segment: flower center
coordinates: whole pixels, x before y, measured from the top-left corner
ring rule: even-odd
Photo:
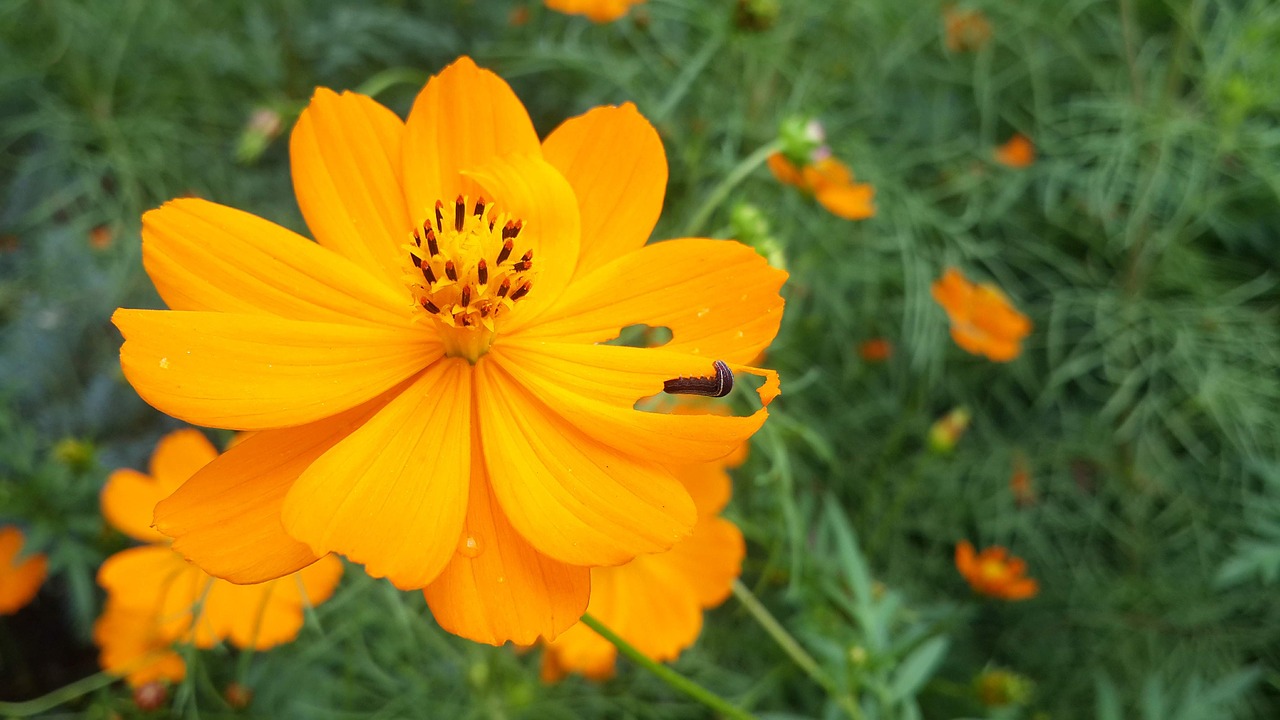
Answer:
[[[472,206],[467,197],[459,196],[452,204],[437,200],[433,216],[413,230],[412,242],[405,246],[411,266],[406,272],[406,282],[422,315],[436,323],[448,355],[468,358],[473,363],[488,350],[503,319],[515,304],[529,293],[532,281],[533,251],[521,243],[520,236],[524,223],[478,198]]]

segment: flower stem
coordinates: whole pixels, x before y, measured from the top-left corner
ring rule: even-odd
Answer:
[[[589,614],[584,614],[581,619],[583,623],[617,647],[620,652],[641,665],[673,688],[706,706],[724,717],[739,720],[752,720],[753,716],[703,687],[648,657]]]
[[[355,91],[370,97],[375,97],[388,89],[397,85],[406,84],[420,86],[425,84],[427,77],[422,71],[414,69],[401,67],[395,67],[382,70],[366,79]]]
[[[752,616],[794,662],[830,695],[849,717],[860,720],[865,716],[850,694],[839,691],[834,682],[822,669],[817,662],[799,643],[773,616],[768,610],[740,580],[735,579],[732,586],[733,594]]]
[[[114,683],[117,677],[104,671],[78,680],[35,699],[17,703],[0,702],[0,716],[9,717],[27,717],[42,713]]]
[[[748,176],[767,161],[768,157],[781,149],[781,141],[776,139],[760,148],[744,159],[726,175],[724,179],[712,191],[685,227],[684,237],[693,237],[703,230],[705,224],[733,190]]]

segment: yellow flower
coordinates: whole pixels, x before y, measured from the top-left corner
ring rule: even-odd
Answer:
[[[1021,169],[1029,167],[1034,163],[1036,155],[1034,146],[1026,136],[1015,133],[1008,141],[994,150],[994,158],[997,163],[1013,169]]]
[[[591,569],[592,594],[587,612],[654,661],[671,661],[696,640],[701,630],[703,609],[717,606],[729,595],[733,581],[739,576],[746,547],[740,531],[733,523],[717,516],[730,498],[731,484],[726,469],[744,461],[745,448],[718,462],[671,468],[694,498],[700,516],[692,536],[665,553],[641,556],[623,566]],[[544,681],[556,681],[572,671],[599,680],[614,675],[617,648],[584,624],[578,623],[547,645],[543,655],[542,674]]]
[[[747,417],[680,416],[638,411],[636,401],[663,391],[666,379],[712,375],[714,361],[767,378],[759,393],[765,405],[777,394],[777,375],[746,366],[772,341],[781,319],[783,274],[741,243],[693,238],[644,245],[661,211],[667,171],[659,135],[630,105],[600,108],[568,121],[540,143],[524,108],[505,82],[464,57],[428,81],[405,122],[366,96],[319,89],[291,134],[291,159],[297,199],[317,244],[246,213],[199,200],[174,201],[144,216],[143,262],[170,311],[118,310],[113,319],[126,338],[120,355],[125,375],[142,397],[160,410],[198,425],[258,431],[205,468],[156,509],[156,528],[175,538],[174,547],[214,576],[253,583],[296,571],[328,552],[341,553],[404,590],[422,588],[441,627],[492,644],[556,636],[579,618],[588,603],[590,566],[621,564],[640,554],[664,551],[691,533],[698,515],[688,492],[656,458],[682,463],[709,461],[728,453],[764,423],[765,408]],[[636,324],[669,328],[673,339],[657,349],[600,344]]]
[[[962,541],[956,546],[955,561],[957,569],[976,592],[995,598],[1013,601],[1033,598],[1038,592],[1038,583],[1033,579],[1025,577],[1026,569],[1025,561],[1009,555],[1005,548],[998,546],[989,547],[976,554],[973,545],[967,541]]]
[[[562,13],[584,15],[593,22],[600,23],[611,22],[620,18],[627,14],[632,5],[642,4],[645,0],[544,0],[546,7]]]
[[[849,220],[858,220],[873,217],[876,211],[873,201],[875,192],[870,184],[854,182],[854,177],[848,166],[831,156],[822,157],[799,168],[782,153],[778,152],[771,155],[766,162],[777,181],[797,187],[813,196],[831,213]]]
[[[23,533],[18,528],[11,526],[0,527],[0,615],[14,614],[30,603],[47,577],[47,558],[41,553],[32,553],[19,560],[19,556],[25,540]]]
[[[1011,361],[1021,354],[1021,341],[1031,332],[1031,324],[1027,317],[1014,308],[1005,295],[994,285],[986,284],[975,285],[954,268],[948,268],[942,277],[931,285],[932,296],[945,310],[950,320],[952,337],[959,346],[970,353],[983,355],[993,361],[1002,362]]]
[[[150,527],[154,505],[219,455],[199,430],[180,430],[163,437],[152,456],[149,475],[124,468],[110,475],[101,497],[103,513],[111,525],[132,538],[149,544],[119,552],[104,561],[97,578],[108,594],[107,606],[94,628],[94,636],[101,649],[100,662],[105,670],[125,676],[134,687],[159,679],[180,680],[186,671],[182,659],[170,649],[174,642],[190,642],[205,649],[225,640],[241,648],[265,649],[294,639],[303,622],[302,608],[326,601],[342,575],[341,561],[329,555],[292,576],[257,585],[235,585],[209,576],[170,548],[168,539]]]

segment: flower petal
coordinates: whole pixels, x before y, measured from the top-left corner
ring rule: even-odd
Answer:
[[[701,517],[713,516],[719,513],[728,503],[731,498],[732,483],[723,461],[669,466],[671,472],[686,488],[694,502]]]
[[[683,238],[649,245],[608,263],[571,284],[557,303],[521,334],[525,336],[573,342],[596,342],[616,338],[623,327],[638,324],[670,328],[674,338],[662,348],[740,363],[752,362],[776,335],[782,315],[783,301],[778,291],[788,274],[773,268],[750,247],[731,241]]]
[[[160,543],[167,539],[151,527],[153,510],[158,502],[168,496],[169,492],[158,485],[152,477],[130,469],[120,469],[112,472],[103,488],[100,499],[102,513],[110,525],[131,538],[146,543]]]
[[[394,288],[402,288],[400,247],[407,239],[414,223],[406,208],[402,187],[401,144],[405,124],[392,112],[367,96],[351,92],[338,93],[318,87],[309,105],[302,113],[290,137],[290,157],[295,193],[304,218],[319,243],[339,253]]]
[[[262,429],[298,425],[333,415],[366,401],[423,368],[442,355],[442,347],[423,331],[294,321],[268,317],[235,314],[121,309],[112,318],[126,339],[121,349],[121,363],[126,377],[143,399],[162,411],[197,425],[238,429]]]
[[[310,546],[314,553],[338,552],[361,564],[375,577],[385,577],[402,589],[420,589],[437,577],[452,555],[465,518],[470,454],[471,392],[471,367],[464,359],[450,358],[436,363],[370,419],[312,463],[291,488],[283,505],[282,520],[287,533]]]
[[[641,553],[664,551],[691,531],[697,513],[687,492],[664,467],[608,448],[559,418],[487,355],[477,364],[476,397],[484,454],[496,498],[517,531],[539,550],[559,560],[577,565],[608,565],[622,563]]]
[[[706,462],[726,456],[761,427],[768,414],[763,408],[747,418],[707,414],[671,414],[635,410],[637,400],[662,392],[664,380],[681,376],[712,375],[712,364],[703,357],[655,349],[600,345],[562,344],[531,341],[513,341],[494,346],[490,354],[517,382],[556,414],[604,446],[638,457],[661,457],[668,462]]]
[[[581,216],[582,242],[574,276],[581,276],[615,258],[644,246],[661,214],[668,176],[668,168],[662,142],[653,126],[628,102],[619,107],[599,107],[565,122],[542,142],[543,155],[550,164],[557,168],[573,188]]]
[[[0,528],[0,615],[13,614],[27,605],[36,595],[47,576],[47,557],[39,553],[29,554],[20,561],[16,562],[24,542],[23,534],[18,528],[11,526]]]
[[[195,635],[195,644],[199,647],[209,647],[227,639],[238,648],[264,650],[295,639],[303,623],[303,608],[321,603],[331,596],[343,572],[342,561],[333,556],[327,556],[297,573],[266,583],[251,585],[236,585],[216,580],[205,596]]]
[[[830,212],[839,217],[850,220],[860,220],[874,217],[876,213],[874,202],[875,191],[873,185],[861,183],[825,186],[815,192],[815,198]]]
[[[466,522],[453,557],[440,576],[423,591],[437,622],[447,631],[478,642],[499,646],[509,640],[519,645],[530,645],[540,637],[554,638],[578,620],[586,608],[590,592],[590,570],[562,563],[538,552],[511,525],[492,492],[477,439],[473,440],[471,474]]]
[[[160,439],[150,459],[149,468],[151,478],[161,493],[156,501],[168,496],[198,471],[218,456],[218,451],[203,433],[193,428],[188,428],[171,432]],[[148,509],[154,509],[154,501]]]
[[[143,215],[143,262],[165,304],[175,310],[203,310],[266,315],[324,322],[360,322],[405,327],[411,314],[409,295],[397,292],[358,265],[278,225],[239,210],[198,199],[178,199]]]
[[[437,200],[449,201],[461,194],[474,198],[481,193],[476,181],[462,177],[461,171],[477,168],[495,158],[515,153],[540,153],[538,137],[524,107],[506,82],[489,70],[478,68],[470,58],[462,57],[430,79],[415,101],[408,118],[402,150],[402,163],[407,206],[412,223],[422,222],[432,211]]]
[[[287,493],[304,470],[329,449],[370,418],[387,401],[385,396],[330,418],[298,427],[257,432],[238,442],[155,507],[155,528],[175,539],[172,548],[213,576],[242,584],[257,583],[281,577],[315,562],[318,557],[308,546],[285,533],[280,514]]]
[[[475,179],[498,206],[525,222],[519,238],[532,247],[535,277],[528,297],[513,308],[504,328],[503,333],[516,332],[555,300],[564,290],[573,272],[579,253],[580,221],[573,189],[557,170],[536,154],[516,154],[494,159],[474,169],[464,171],[465,175]]]
[[[690,538],[678,544],[669,553],[642,557],[645,562],[661,563],[682,584],[692,589],[700,606],[706,608],[718,605],[730,595],[733,581],[741,575],[741,565],[746,551],[745,542],[740,531],[734,523],[719,517],[704,517],[699,522]]]
[[[109,600],[103,612],[94,624],[93,639],[100,649],[99,664],[106,672],[124,676],[131,687],[137,687],[156,680],[166,680],[176,683],[185,677],[186,667],[182,657],[171,648],[171,641],[157,634],[156,617],[150,612],[127,608]]]
[[[127,549],[108,557],[100,567],[97,576],[98,583],[106,590],[111,601],[127,608],[151,613],[157,620],[159,633],[171,641],[185,637],[190,627],[193,609],[197,608],[209,585],[215,580],[187,562],[179,555],[166,546],[152,545]]]

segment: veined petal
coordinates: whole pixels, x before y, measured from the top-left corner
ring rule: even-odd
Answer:
[[[476,399],[484,454],[495,496],[516,530],[540,551],[562,561],[580,565],[609,565],[622,563],[641,553],[664,551],[691,531],[697,513],[687,492],[666,469],[654,463],[618,452],[601,444],[559,418],[486,355],[476,366]]]
[[[155,528],[174,539],[172,548],[212,575],[238,584],[260,583],[292,573],[318,560],[309,547],[286,533],[280,518],[285,496],[303,471],[335,444],[374,415],[396,389],[374,400],[329,418],[298,427],[254,433],[232,447],[192,477],[180,489],[154,507]]]
[[[444,350],[425,330],[302,322],[269,317],[220,313],[132,310],[118,309],[112,319],[127,340],[121,348],[121,365],[128,380],[145,401],[166,413],[198,425],[239,429],[265,429],[298,425],[336,414],[370,399],[438,359]]]
[[[414,223],[425,219],[437,200],[449,201],[460,194],[475,198],[481,193],[476,181],[462,177],[462,171],[479,167],[495,158],[517,153],[541,153],[537,135],[524,107],[506,82],[489,70],[478,68],[470,58],[462,57],[430,79],[415,101],[408,118],[402,150],[402,162],[407,208]]]
[[[494,345],[490,354],[516,381],[565,421],[603,445],[623,453],[641,457],[660,457],[669,462],[706,462],[726,456],[761,427],[768,414],[763,408],[747,418],[707,414],[670,414],[635,410],[633,405],[642,398],[662,392],[664,379],[713,374],[711,362],[698,356],[655,349],[600,345],[558,344],[526,340]]]
[[[464,170],[464,175],[474,179],[482,186],[486,197],[494,198],[498,207],[525,222],[519,238],[532,246],[536,274],[529,296],[514,308],[503,333],[514,332],[548,306],[562,293],[571,276],[579,253],[580,225],[578,209],[573,190],[565,178],[538,154],[516,154],[495,158],[482,165]]]
[[[402,288],[401,267],[404,261],[400,248],[407,240],[414,221],[407,211],[402,188],[401,151],[404,123],[392,112],[367,96],[347,91],[339,95],[325,88],[319,88],[295,125],[290,140],[290,158],[295,193],[304,218],[318,242],[351,260],[395,289]]]
[[[177,199],[143,215],[143,264],[161,296],[171,309],[270,315],[293,319],[345,323],[358,322],[407,327],[410,315],[409,296],[397,293],[360,266],[284,228],[248,213],[199,199]]]
[[[587,568],[565,564],[540,553],[513,528],[495,498],[488,479],[477,432],[473,430],[471,475],[466,522],[452,559],[438,578],[423,591],[437,622],[447,631],[478,642],[499,646],[508,641],[528,646],[541,637],[554,638],[577,621],[587,607],[590,590],[590,572]]]
[[[649,245],[615,260],[576,280],[560,297],[557,303],[520,334],[525,336],[571,342],[599,342],[617,337],[623,327],[635,324],[669,327],[674,338],[661,349],[690,353],[737,363],[751,362],[774,339],[781,320],[783,301],[778,292],[788,274],[770,267],[763,257],[747,246],[731,241],[700,239],[679,239]]]
[[[662,142],[653,126],[628,102],[619,107],[599,107],[563,123],[542,142],[543,155],[550,164],[557,168],[573,188],[581,216],[582,242],[574,276],[581,276],[615,258],[642,247],[649,237],[660,215],[668,177],[668,168]]]
[[[402,589],[420,589],[436,578],[452,556],[466,513],[471,438],[471,366],[463,359],[451,358],[439,361],[365,423],[318,458],[294,484],[284,502],[282,518],[287,533],[310,546],[314,553],[338,552],[363,565],[374,577],[385,577]]]

